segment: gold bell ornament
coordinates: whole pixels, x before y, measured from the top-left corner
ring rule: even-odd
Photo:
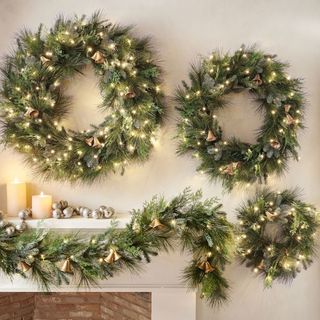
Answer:
[[[92,59],[96,62],[95,63],[99,64],[103,64],[105,62],[105,58],[102,52],[98,51],[96,51],[91,58]]]
[[[258,74],[254,77],[253,82],[256,83],[254,84],[258,86],[262,85],[263,82],[259,74]]]
[[[203,261],[201,262],[197,265],[199,269],[203,270],[205,273],[209,273],[214,271],[214,267],[207,261]]]
[[[273,139],[270,143],[270,144],[272,147],[272,148],[276,149],[280,149],[281,145],[279,142],[280,141],[274,140]]]
[[[295,123],[295,121],[291,115],[289,114],[286,115],[286,120],[288,125],[291,125]]]
[[[230,175],[234,175],[235,174],[234,172],[239,166],[240,165],[239,162],[233,162],[229,164],[223,169],[223,173]]]
[[[284,106],[286,114],[287,113],[290,111],[291,107],[291,105],[289,104],[285,104]]]
[[[93,137],[88,138],[84,141],[91,147],[96,148],[100,148],[101,146],[101,144],[98,138],[93,136]]]
[[[214,133],[210,130],[209,129],[207,136],[206,141],[211,142],[216,140],[217,138]]]
[[[50,59],[44,56],[42,56],[41,55],[40,60],[43,64],[45,64],[51,61]]]
[[[19,267],[23,273],[25,273],[29,271],[31,267],[31,265],[30,265],[26,262],[25,261],[21,261],[19,264]]]
[[[127,98],[125,99],[132,99],[136,96],[135,92],[131,91],[127,93],[126,93],[125,97]]]
[[[60,269],[62,272],[66,273],[73,274],[72,266],[69,258],[65,260]]]
[[[154,229],[157,229],[165,227],[166,226],[162,224],[158,218],[154,218],[156,219],[153,219],[149,226]]]
[[[277,213],[271,213],[270,211],[266,211],[266,215],[268,220],[271,221],[275,221],[273,220],[277,217]]]
[[[261,270],[265,269],[264,260],[261,260],[261,261],[257,268]]]
[[[115,262],[121,258],[121,256],[116,250],[112,249],[110,249],[110,252],[108,256],[104,259],[106,263],[111,264]]]
[[[33,108],[29,107],[28,108],[24,115],[31,118],[37,118],[39,115],[39,111]]]

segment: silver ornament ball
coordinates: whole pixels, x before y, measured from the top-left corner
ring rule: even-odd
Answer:
[[[52,209],[54,210],[59,209],[63,208],[62,207],[60,202],[54,202],[52,205]]]
[[[52,217],[56,219],[60,219],[62,216],[62,210],[60,209],[54,209],[52,212]]]
[[[12,235],[15,233],[15,227],[11,225],[12,226],[8,226],[6,229],[6,231],[7,235],[11,236]]]
[[[91,214],[91,210],[89,208],[85,207],[84,207],[82,211],[82,216],[85,218],[89,218]]]
[[[69,201],[63,200],[60,201],[61,209],[64,209],[68,207],[69,206],[68,202]]]
[[[115,213],[115,212],[114,208],[110,207],[107,207],[104,211],[104,217],[107,219],[111,218]]]
[[[63,210],[63,212],[64,218],[68,219],[72,217],[73,216],[74,208],[70,206],[66,208]]]
[[[26,209],[22,210],[21,209],[18,213],[18,217],[22,220],[26,220],[29,216],[29,211]]]
[[[103,218],[103,213],[98,209],[94,210],[92,212],[92,218],[96,219],[100,219]]]

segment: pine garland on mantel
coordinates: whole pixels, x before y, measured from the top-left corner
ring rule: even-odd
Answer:
[[[2,221],[0,229],[0,269],[7,275],[11,277],[17,274],[35,281],[43,290],[49,290],[52,285],[58,286],[71,280],[78,281],[79,285],[95,285],[100,280],[107,279],[120,272],[127,270],[132,271],[140,271],[143,261],[150,262],[153,256],[173,248],[179,243],[182,250],[190,254],[193,258],[184,271],[184,280],[192,288],[199,288],[202,297],[212,305],[221,303],[227,299],[228,283],[223,274],[224,268],[229,261],[233,240],[232,226],[226,219],[226,215],[221,209],[222,205],[215,199],[208,199],[201,202],[201,192],[192,193],[188,189],[168,203],[163,197],[154,197],[150,202],[146,202],[141,210],[133,210],[131,222],[123,229],[118,229],[116,223],[102,234],[97,234],[88,239],[76,234],[64,235],[45,230],[37,229],[20,232],[12,224]]]

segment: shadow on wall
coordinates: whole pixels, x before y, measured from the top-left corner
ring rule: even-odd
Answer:
[[[3,320],[49,320],[66,319],[70,320],[77,319],[108,320],[151,320],[151,293],[145,293],[123,292],[119,293],[113,292],[111,293],[54,293],[50,294],[42,293],[0,293],[0,319]]]
[[[5,210],[6,208],[6,185],[4,184],[0,184],[0,210]]]

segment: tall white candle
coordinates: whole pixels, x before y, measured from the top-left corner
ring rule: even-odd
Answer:
[[[32,218],[37,219],[43,219],[50,218],[51,214],[52,200],[52,196],[50,195],[44,195],[42,191],[39,195],[33,195],[32,198]]]
[[[27,187],[25,182],[21,182],[17,179],[15,179],[15,181],[7,184],[7,212],[8,216],[17,216],[19,211],[25,209],[27,205]]]

